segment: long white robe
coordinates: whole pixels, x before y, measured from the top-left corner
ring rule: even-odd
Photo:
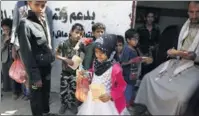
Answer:
[[[152,115],[179,115],[183,113],[186,108],[188,100],[192,95],[199,83],[199,67],[195,65],[194,66],[194,62],[198,62],[199,58],[199,31],[198,31],[193,41],[187,51],[193,51],[197,54],[197,58],[193,61],[186,60],[182,59],[181,60],[173,59],[163,63],[155,69],[149,73],[145,75],[142,81],[135,100],[135,103],[140,103],[146,105],[149,111]],[[189,32],[189,27],[190,21],[188,20],[184,25],[181,31],[179,38],[178,49],[181,49],[183,40],[188,36]]]

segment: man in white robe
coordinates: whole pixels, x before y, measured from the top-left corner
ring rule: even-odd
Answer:
[[[178,41],[178,46],[177,50],[173,49],[168,50],[167,55],[174,58],[163,63],[158,67],[149,73],[145,75],[142,81],[135,100],[135,103],[145,105],[150,113],[153,115],[182,115],[186,107],[189,99],[193,93],[196,89],[199,83],[199,67],[195,64],[199,63],[199,1],[191,2],[190,1],[188,11],[189,19],[186,21],[181,30]]]

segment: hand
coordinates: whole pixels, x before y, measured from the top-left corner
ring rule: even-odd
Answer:
[[[73,66],[74,64],[74,62],[70,59],[69,59],[66,57],[65,57],[62,59],[64,62],[65,63],[68,65]]]
[[[86,46],[91,43],[92,43],[93,40],[90,38],[84,38],[83,43],[85,46]]]
[[[180,51],[179,54],[179,56],[185,59],[190,60],[194,60],[196,58],[196,54],[193,52],[184,51]]]
[[[111,100],[111,96],[107,94],[104,94],[99,97],[99,98],[102,102],[106,102],[110,100]]]
[[[84,76],[84,71],[80,70],[78,70],[77,69],[76,74],[78,78],[83,78]]]
[[[150,57],[142,57],[142,61],[147,64],[151,64],[153,61],[154,60]]]
[[[18,57],[18,55],[16,50],[13,46],[12,49],[12,57],[15,61]]]
[[[179,51],[173,48],[174,49],[169,49],[167,52],[168,55],[171,56],[177,56],[179,53]]]
[[[6,36],[3,42],[6,43],[9,39],[10,41],[10,37],[8,36]]]
[[[184,51],[179,51],[178,55],[181,57],[188,57],[190,53],[190,52],[183,50]]]
[[[33,84],[37,87],[42,87],[42,81],[40,80],[35,83]]]
[[[131,59],[131,63],[137,63],[142,61],[142,57],[138,57]]]
[[[67,57],[63,57],[62,61],[63,60],[67,65],[68,63],[68,58]]]

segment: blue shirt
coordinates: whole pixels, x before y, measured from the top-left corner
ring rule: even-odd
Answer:
[[[138,56],[137,51],[133,48],[131,48],[127,45],[125,45],[121,56],[121,63],[129,62],[130,60]],[[131,72],[134,71],[139,71],[136,69],[138,69],[137,65],[134,63],[128,65],[124,65],[122,66],[123,70],[123,75],[125,80],[128,84],[132,84],[134,81],[130,79]]]

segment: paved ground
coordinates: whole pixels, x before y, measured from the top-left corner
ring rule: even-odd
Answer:
[[[3,93],[2,101],[0,107],[0,114],[3,115],[10,115],[8,116],[17,115],[31,115],[31,113],[29,101],[23,100],[21,96],[19,99],[15,100],[12,99],[12,93],[10,92],[7,93]],[[55,113],[58,114],[58,111],[60,107],[60,103],[59,94],[57,93],[52,92],[51,95],[51,106],[50,104],[51,109],[51,113]],[[63,115],[75,115],[73,114],[69,111],[68,111]]]
[[[22,97],[17,100],[13,100],[12,98],[12,94],[10,93],[3,93],[3,96],[2,101],[0,107],[0,114],[3,115],[10,115],[8,116],[15,115],[31,115],[30,106],[29,101],[26,101],[22,99]],[[51,103],[50,108],[51,106],[51,111],[52,113],[56,113],[57,115],[60,106],[59,95],[56,93],[51,93]],[[74,115],[69,111],[68,111],[64,114],[67,115]]]

